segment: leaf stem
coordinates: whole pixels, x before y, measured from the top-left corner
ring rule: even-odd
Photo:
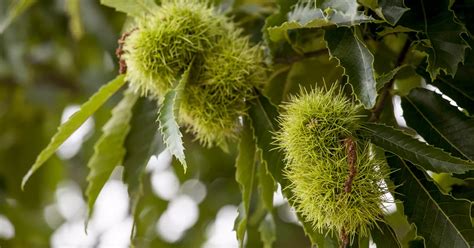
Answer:
[[[349,167],[349,175],[344,184],[344,192],[347,193],[351,193],[352,189],[352,184],[355,177],[357,173],[356,162],[357,164],[357,158],[356,143],[353,139],[352,137],[347,137],[349,138],[344,139],[344,145],[346,149],[348,165]]]
[[[380,116],[385,106],[387,99],[390,95],[390,91],[392,88],[394,83],[395,77],[393,77],[389,82],[385,84],[381,91],[380,95],[375,105],[371,111],[372,113],[369,119],[369,122],[378,122],[380,118]],[[397,62],[395,68],[402,65],[405,59],[411,45],[411,41],[408,39],[405,43],[403,47],[397,60]]]
[[[344,228],[342,228],[342,230],[340,232],[340,238],[342,242],[340,246],[340,248],[344,248],[348,247],[349,243],[349,239],[347,234]]]

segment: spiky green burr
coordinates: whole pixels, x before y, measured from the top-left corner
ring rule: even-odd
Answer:
[[[350,237],[359,234],[363,236],[368,236],[371,228],[381,217],[383,213],[383,196],[387,191],[386,187],[382,187],[382,183],[388,174],[387,168],[383,162],[375,158],[370,144],[366,141],[355,138],[356,131],[360,128],[361,116],[359,115],[360,107],[349,100],[337,88],[333,87],[328,90],[314,89],[309,92],[302,90],[299,96],[294,96],[283,106],[284,112],[280,119],[281,129],[276,136],[276,141],[285,154],[286,166],[283,172],[290,182],[289,186],[294,196],[294,208],[319,231],[329,230],[338,233],[342,232]],[[353,150],[348,149],[348,141],[352,146]]]
[[[154,15],[148,15],[138,21],[137,30],[131,33],[124,46],[124,53],[123,57],[127,65],[127,77],[131,86],[142,94],[156,99],[160,101],[167,92],[174,87],[176,80],[190,64],[194,60],[189,81],[186,86],[178,118],[181,124],[185,125],[188,131],[192,132],[201,143],[207,146],[217,145],[224,146],[230,140],[234,140],[238,135],[239,128],[238,117],[246,114],[247,110],[246,101],[253,99],[255,95],[254,88],[263,85],[265,74],[261,49],[257,46],[252,46],[246,36],[242,35],[242,31],[227,17],[207,3],[189,0],[168,0],[162,2],[162,6],[158,9]]]

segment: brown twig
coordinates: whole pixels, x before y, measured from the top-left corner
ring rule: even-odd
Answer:
[[[344,184],[344,192],[349,194],[352,190],[352,184],[355,177],[357,173],[356,162],[357,164],[357,156],[356,143],[353,139],[353,138],[349,137],[349,138],[344,139],[344,145],[346,150],[349,169],[349,174]]]
[[[138,29],[139,28],[135,28],[131,30],[122,34],[118,41],[118,46],[115,52],[116,55],[119,60],[119,74],[125,74],[127,70],[127,67],[126,63],[121,57],[124,53],[123,47],[125,43],[126,38],[132,34],[130,33],[132,33]]]
[[[348,247],[349,243],[349,238],[344,228],[342,228],[342,230],[340,232],[340,238],[342,242],[340,246],[340,248],[344,248]]]
[[[388,83],[386,83],[382,89],[377,101],[375,105],[371,111],[372,113],[369,119],[370,122],[377,122],[380,118],[381,113],[385,106],[385,104],[389,95],[390,95],[390,91],[393,86],[395,78],[394,76]],[[397,62],[395,68],[402,65],[408,53],[411,44],[410,40],[407,40],[404,45],[397,60]]]
[[[356,162],[357,164],[357,150],[356,143],[352,137],[348,137],[343,140],[343,145],[344,145],[347,156],[347,161],[349,169],[349,174],[344,184],[344,192],[347,194],[351,193],[352,189],[352,185],[355,177],[356,177],[357,173]],[[349,239],[344,227],[340,230],[340,236],[341,244],[340,248],[344,248],[348,246],[349,243]]]

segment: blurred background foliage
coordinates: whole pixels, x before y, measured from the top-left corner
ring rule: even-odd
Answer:
[[[143,181],[143,193],[133,214],[134,199],[129,199],[126,186],[122,181],[123,167],[117,167],[99,195],[86,235],[84,226],[87,204],[84,198],[89,170],[87,165],[104,125],[110,117],[112,109],[119,101],[124,92],[118,92],[87,121],[30,180],[24,191],[20,189],[21,180],[61,123],[106,82],[114,78],[118,70],[115,54],[118,39],[130,20],[127,16],[94,0],[0,0],[0,247],[128,247],[131,241],[137,247],[238,247],[233,228],[238,209],[242,209],[241,190],[236,182],[235,160],[238,152],[235,143],[227,154],[218,148],[211,149],[203,148],[189,134],[185,134],[184,141],[188,170],[185,175],[180,165],[165,152],[159,135],[147,138],[154,139],[155,151],[148,163]],[[371,0],[347,1],[324,1],[334,13],[345,9],[362,19],[361,23],[349,23],[350,28],[318,22],[316,9],[305,0],[213,0],[214,4],[233,18],[254,43],[265,44],[266,58],[270,68],[265,93],[274,104],[279,104],[301,89],[330,84],[338,80],[342,84],[348,82],[353,86],[345,88],[349,96],[358,96],[367,109],[371,109],[384,93],[382,108],[377,111],[377,121],[402,129],[434,145],[472,162],[473,134],[474,89],[472,82],[474,57],[467,44],[472,47],[473,18],[474,4],[472,0],[400,1]],[[432,226],[417,219],[416,213],[446,212],[443,208],[417,202],[417,195],[403,198],[414,191],[403,187],[397,187],[394,196],[402,201],[392,204],[379,229],[373,229],[371,240],[379,247],[428,247],[433,240],[422,238],[422,230],[431,230]],[[274,226],[261,229],[267,214],[261,192],[251,194],[246,240],[247,247],[260,247],[273,242],[273,247],[310,247],[310,241],[279,189],[273,196]],[[450,205],[455,209],[471,213],[474,188],[472,171],[462,175],[430,172],[388,155],[389,165],[398,172],[391,175],[395,185],[402,185],[407,179],[419,184],[421,190],[427,188],[463,205]],[[132,123],[139,130],[141,121],[156,117],[143,115],[152,104],[141,97],[133,111],[138,113]],[[367,53],[349,51],[331,56],[341,48],[336,45],[341,29],[348,40]],[[356,73],[343,70],[361,63],[365,54],[373,54],[373,63]],[[325,247],[338,247],[336,239],[312,232]],[[362,89],[365,80],[356,80],[359,75],[369,75],[375,89]],[[451,120],[465,129],[453,130],[440,120]],[[359,239],[352,247],[369,247],[369,239]],[[400,176],[400,171],[416,171],[410,178]],[[132,140],[128,147],[140,149],[140,143]],[[433,134],[441,130],[447,134],[442,138]],[[429,55],[437,52],[442,56],[434,60]],[[261,186],[253,185],[252,191],[263,191]],[[462,225],[448,227],[454,232]],[[426,11],[421,3],[430,4]],[[404,207],[410,211],[405,218]]]
[[[109,117],[111,109],[118,101],[119,93],[97,112],[75,135],[75,140],[63,146],[31,180],[23,192],[20,188],[21,180],[39,153],[48,143],[64,115],[72,112],[101,86],[117,74],[118,67],[114,52],[127,16],[92,0],[52,0],[30,1],[0,0],[0,63],[0,247],[128,247],[131,228],[130,210],[126,188],[120,180],[120,169],[114,173],[99,197],[95,212],[98,216],[91,219],[87,237],[84,232],[86,207],[83,197],[86,188],[87,162],[93,151],[93,145],[99,138],[101,128]],[[144,182],[144,196],[139,207],[144,209],[137,230],[140,237],[137,241],[137,247],[197,247],[207,242],[208,247],[225,247],[236,244],[235,233],[231,233],[240,200],[240,194],[235,178],[235,152],[227,154],[218,149],[206,149],[194,142],[192,137],[186,136],[185,141],[189,170],[185,175],[179,166],[168,166],[168,159],[160,159],[160,169],[147,169],[147,176]],[[266,16],[276,9],[274,1],[241,1],[240,7],[231,13],[246,29],[254,41],[261,40],[261,30]],[[287,205],[281,200],[279,204],[282,218],[277,218],[278,236],[277,247],[308,246],[309,242],[292,216]],[[168,219],[162,220],[164,227],[158,228],[160,218],[173,203],[175,208]],[[188,220],[180,220],[181,210],[193,212],[195,205],[198,209],[197,216],[188,216]],[[259,236],[248,236],[248,242],[256,247],[261,246]],[[18,16],[11,20],[12,7]],[[156,193],[153,188],[161,187],[164,192]],[[202,193],[202,199],[188,200]],[[232,3],[228,1],[221,8],[228,8]]]

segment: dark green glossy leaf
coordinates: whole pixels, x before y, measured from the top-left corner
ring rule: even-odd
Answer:
[[[35,171],[39,169],[54,153],[65,140],[71,135],[101,106],[117,91],[125,84],[124,75],[118,75],[116,78],[100,88],[89,100],[82,105],[80,109],[74,114],[64,123],[60,126],[48,145],[38,156],[34,164],[33,165],[24,177],[22,183],[22,188],[24,188],[25,184]]]
[[[474,178],[468,178],[467,180],[466,178],[462,184],[456,184],[451,186],[451,190],[450,193],[454,198],[459,199],[466,199],[472,202],[474,202]]]
[[[405,5],[403,0],[378,0],[378,6],[379,6],[383,16],[391,25],[395,25],[400,19],[405,12],[409,10]]]
[[[359,0],[358,2],[362,5],[369,8],[375,12],[378,16],[386,20],[390,25],[395,25],[402,16],[408,9],[404,4],[404,0]]]
[[[465,109],[472,115],[474,114],[474,85],[472,75],[474,75],[474,52],[470,51],[469,55],[466,58],[463,65],[459,67],[459,68],[454,78],[447,76],[439,76],[436,80],[432,81],[427,72],[422,68],[418,68],[417,72],[421,75],[431,84],[435,86],[440,89],[443,93],[447,95],[455,101],[457,105]]]
[[[425,175],[413,165],[393,155],[387,159],[391,167],[398,169],[391,174],[392,181],[398,185],[396,197],[404,202],[405,212],[410,221],[414,222],[417,226],[418,233],[424,237],[427,247],[466,247],[466,248],[474,246],[474,229],[471,220],[471,202],[464,200],[457,200],[449,196],[441,194],[435,184],[427,179]]]
[[[464,62],[465,51],[468,45],[461,35],[466,32],[464,25],[459,22],[450,8],[449,0],[421,0],[419,1],[410,1],[406,3],[410,10],[406,12],[400,22],[401,25],[408,27],[421,32],[425,35],[426,39],[425,46],[427,47],[428,59],[428,64],[427,68],[432,80],[436,79],[439,74],[442,71],[449,75],[453,76],[457,73],[458,64]]]
[[[112,111],[112,116],[102,129],[103,133],[97,142],[94,148],[94,153],[87,165],[90,170],[87,177],[88,185],[86,192],[86,195],[88,199],[88,213],[89,217],[92,215],[94,204],[100,192],[115,168],[117,166],[121,163],[126,152],[124,145],[125,140],[130,129],[130,121],[132,117],[132,109],[138,97],[131,89],[127,89],[122,100],[120,102]]]
[[[377,222],[377,224],[379,228],[374,228],[371,233],[372,238],[374,243],[379,247],[390,248],[398,248],[402,247],[395,233],[387,223],[381,222]]]
[[[419,88],[414,88],[408,96],[402,98],[402,106],[405,119],[408,125],[419,133],[428,143],[433,144],[457,156],[467,159],[474,160],[474,119],[467,116],[452,105],[440,95],[430,90]]]
[[[461,174],[473,169],[474,169],[474,163],[454,157],[440,149],[421,142],[400,130],[394,128],[383,124],[365,123],[360,131],[362,135],[370,139],[372,143],[387,151],[395,154],[427,170],[430,170],[434,172],[439,172],[456,173]]]
[[[336,58],[344,69],[344,74],[348,76],[349,82],[352,86],[357,97],[361,102],[365,108],[370,109],[375,105],[376,97],[377,97],[376,84],[373,65],[374,57],[364,43],[354,34],[350,28],[338,28],[336,29],[326,30],[325,37],[331,57]]]

